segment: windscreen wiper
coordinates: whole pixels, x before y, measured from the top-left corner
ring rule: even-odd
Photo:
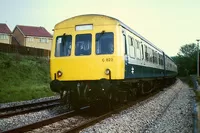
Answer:
[[[64,47],[66,40],[66,34],[64,33],[62,37],[62,44]]]
[[[100,38],[104,35],[105,31],[103,30],[100,35],[96,40],[96,42],[99,41]]]

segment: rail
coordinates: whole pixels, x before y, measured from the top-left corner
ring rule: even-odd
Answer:
[[[80,114],[80,112],[86,110],[90,108],[89,106],[85,106],[87,107],[83,107],[78,111],[72,110],[68,112],[61,114],[58,115],[47,119],[43,120],[30,124],[15,128],[5,131],[2,132],[5,133],[12,133],[21,132],[25,132],[38,128],[43,127],[43,126],[51,124],[64,119],[74,116],[78,114]]]
[[[10,107],[0,108],[0,118],[5,118],[10,117],[16,115],[23,114],[31,112],[39,111],[45,109],[54,107],[60,105],[60,104],[59,100],[61,99],[50,99],[52,100],[47,100],[40,102],[30,103],[28,104],[18,105]]]
[[[148,95],[142,97],[135,101],[133,101],[129,103],[128,104],[121,107],[117,107],[111,111],[105,114],[101,115],[83,123],[80,125],[65,131],[63,132],[66,133],[73,133],[78,132],[83,129],[93,125],[99,122],[104,119],[109,117],[113,114],[119,113],[119,112],[128,108],[134,105],[136,105],[136,104],[148,99],[148,100],[152,100],[151,99],[150,97],[154,96],[154,95],[162,93],[162,92],[154,91],[156,92],[151,93]]]

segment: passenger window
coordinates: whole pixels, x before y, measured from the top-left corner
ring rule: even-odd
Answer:
[[[146,61],[149,61],[148,57],[149,59],[149,57],[147,49],[147,46],[145,46],[145,57]]]
[[[63,36],[58,36],[56,40],[56,46],[55,55],[56,57],[69,56],[71,55],[71,51],[72,37],[71,35],[65,35]]]
[[[140,44],[138,40],[136,40],[136,54],[138,59],[141,59],[140,46]]]
[[[92,35],[90,34],[80,34],[76,35],[75,50],[75,54],[76,56],[89,55],[91,54],[91,47]]]
[[[133,57],[134,59],[135,55],[135,48],[133,42],[133,37],[132,39],[129,35],[128,41],[129,45],[129,51],[130,57]]]
[[[150,48],[149,47],[150,53],[150,62],[154,63],[153,62],[153,50]]]
[[[112,32],[109,32],[105,33],[97,33],[96,36],[96,53],[97,55],[106,54],[113,54],[114,50],[114,34]]]
[[[163,60],[163,56],[159,54],[159,63],[162,67],[164,65]],[[166,62],[167,62],[167,61],[166,60]]]
[[[158,52],[154,51],[153,58],[153,63],[156,64],[157,64],[157,53]]]
[[[136,57],[136,45],[134,39],[132,38],[133,45],[134,51],[134,57]]]
[[[155,52],[154,57],[155,64],[158,64],[158,54],[159,53]]]
[[[161,55],[159,53],[159,65],[161,65]]]
[[[142,49],[142,61],[144,58],[144,54],[143,45],[141,45]]]

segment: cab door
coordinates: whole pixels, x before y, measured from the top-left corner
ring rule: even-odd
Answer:
[[[124,69],[125,67],[124,72],[125,76],[124,74],[125,77],[123,78],[132,78],[129,76],[131,76],[128,70],[129,69],[128,54],[128,46],[126,34],[125,30],[122,29],[122,45],[124,48],[124,65],[125,65]]]

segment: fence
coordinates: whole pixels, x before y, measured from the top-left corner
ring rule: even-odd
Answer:
[[[28,47],[17,45],[8,44],[0,43],[0,52],[11,53],[18,53],[24,55],[29,55],[41,57],[50,57],[50,55],[51,51],[43,49]]]

